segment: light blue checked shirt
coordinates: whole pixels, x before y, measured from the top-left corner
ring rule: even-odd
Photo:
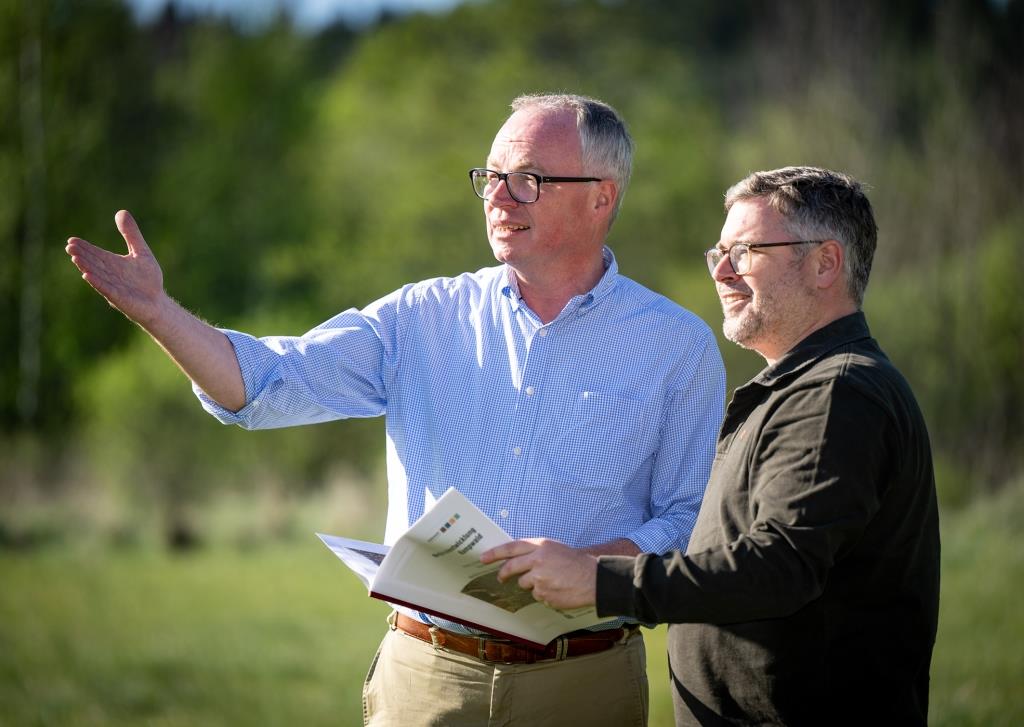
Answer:
[[[644,552],[662,553],[685,548],[702,500],[723,412],[725,372],[713,334],[702,319],[620,274],[612,252],[605,247],[606,273],[591,292],[572,298],[556,319],[546,325],[521,301],[513,272],[505,266],[410,284],[360,310],[346,310],[300,337],[255,337],[225,329],[235,349],[244,379],[247,405],[233,414],[196,389],[205,409],[222,421],[252,429],[281,427],[352,417],[386,416],[389,503],[385,542],[392,543],[449,487],[456,487],[514,538],[549,536],[576,548],[628,537]]]

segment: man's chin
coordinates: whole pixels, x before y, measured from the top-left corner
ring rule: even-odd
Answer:
[[[497,261],[501,263],[509,263],[513,257],[513,252],[511,247],[500,242],[491,241],[490,245],[494,256]]]
[[[731,342],[741,347],[750,349],[756,333],[757,326],[751,321],[747,319],[738,317],[726,317],[723,322],[722,330],[725,338]]]

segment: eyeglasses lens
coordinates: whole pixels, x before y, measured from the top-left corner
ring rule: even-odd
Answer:
[[[472,181],[475,193],[482,198],[486,198],[491,195],[498,182],[497,176],[483,171],[474,170],[472,177]]]
[[[736,275],[743,275],[748,272],[749,264],[749,248],[744,244],[741,243],[731,246],[727,253],[722,251],[717,248],[710,248],[705,254],[707,264],[709,272],[713,275],[715,270],[723,258],[728,256],[730,265]]]
[[[705,254],[706,262],[709,272],[713,275],[715,270],[723,255],[720,251],[715,248],[708,249]]]
[[[533,175],[525,173],[509,173],[506,178],[508,192],[515,200],[521,203],[531,203],[537,201],[539,194],[539,186],[537,180]],[[501,180],[498,174],[484,170],[473,172],[472,179],[474,190],[478,196],[484,199],[490,199],[496,192]]]
[[[538,187],[536,179],[532,175],[521,173],[510,173],[507,178],[508,187],[511,194],[515,199],[523,203],[531,203],[537,200],[538,196]]]
[[[748,272],[749,256],[749,251],[746,245],[742,244],[736,244],[729,249],[730,264],[737,275],[742,275]]]

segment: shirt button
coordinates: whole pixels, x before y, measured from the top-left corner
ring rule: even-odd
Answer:
[[[514,455],[518,457],[522,454],[522,448],[519,446],[514,446],[512,452],[513,450]]]
[[[508,510],[506,509],[502,509],[499,514],[500,514],[501,518],[507,518],[509,514]]]
[[[546,337],[548,333],[547,329],[543,328],[538,332],[541,337]]]
[[[526,386],[525,392],[528,396],[532,396],[534,393],[534,387],[530,386]]]

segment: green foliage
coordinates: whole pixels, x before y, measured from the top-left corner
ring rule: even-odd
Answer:
[[[136,539],[144,536],[135,530],[157,524],[168,538],[210,538],[217,534],[194,532],[204,520],[200,513],[226,491],[244,493],[242,500],[256,501],[268,493],[308,494],[326,484],[338,472],[333,461],[359,461],[358,448],[383,448],[383,434],[379,422],[356,422],[257,432],[223,426],[202,411],[185,378],[155,344],[140,334],[129,348],[115,355],[78,382],[78,404],[83,413],[82,447],[89,455],[85,465],[90,468],[87,479],[111,500],[123,504],[112,529],[122,537]],[[367,469],[352,476],[371,477],[374,473]]]
[[[805,162],[846,169],[869,183],[882,232],[866,306],[873,331],[919,394],[931,429],[944,502],[964,504],[979,490],[996,487],[1024,466],[1023,310],[1013,294],[1021,275],[1019,190],[1024,182],[1020,38],[1024,2],[972,3],[965,0],[792,4],[574,0],[467,3],[444,15],[414,14],[356,32],[337,26],[316,35],[300,34],[283,16],[244,31],[225,21],[165,14],[150,27],[137,27],[118,1],[0,2],[0,104],[20,111],[0,117],[0,327],[0,451],[11,453],[0,496],[12,503],[34,478],[42,501],[60,491],[90,489],[146,522],[197,524],[210,496],[224,491],[307,492],[326,487],[340,470],[381,487],[382,423],[352,422],[257,434],[221,427],[200,411],[183,379],[156,349],[81,282],[60,248],[71,233],[123,251],[110,217],[121,206],[133,210],[164,268],[168,291],[211,321],[257,334],[300,333],[348,306],[360,306],[408,281],[471,270],[493,263],[465,170],[482,162],[515,94],[565,89],[603,97],[622,111],[637,142],[635,175],[609,239],[624,273],[670,295],[719,329],[721,313],[700,255],[719,235],[723,189],[750,170]],[[28,418],[15,404],[33,341],[41,351],[37,411]],[[721,340],[732,387],[762,368],[759,357]],[[26,110],[35,91],[41,95],[42,136],[33,136]],[[32,290],[41,291],[41,323],[30,327]],[[39,266],[27,253],[42,240]],[[76,488],[47,484],[71,478]],[[38,73],[28,60],[38,47]]]
[[[1022,469],[1021,430],[1024,401],[1024,314],[1015,293],[1024,270],[1018,250],[1021,222],[1011,220],[991,227],[988,239],[976,240],[973,246],[944,257],[928,257],[918,268],[907,271],[897,279],[886,278],[871,295],[869,308],[879,328],[884,326],[886,347],[913,383],[932,428],[933,443],[950,473],[972,469],[986,474],[975,485],[989,490]],[[965,492],[953,497],[962,503]]]
[[[162,262],[170,290],[215,320],[222,321],[266,311],[278,303],[287,304],[297,291],[283,290],[270,275],[262,274],[264,257],[278,248],[301,249],[309,235],[309,197],[304,188],[304,170],[297,164],[296,151],[307,131],[317,82],[311,66],[312,46],[285,25],[276,24],[257,36],[241,36],[227,26],[201,26],[183,38],[183,50],[160,68],[155,81],[155,94],[175,116],[164,139],[168,153],[143,203],[151,211],[139,218],[144,234],[149,230]]]
[[[0,178],[4,192],[0,205],[0,252],[5,262],[0,268],[0,335],[6,343],[0,351],[0,431],[9,433],[19,426],[42,427],[58,439],[69,432],[70,371],[87,364],[125,334],[123,329],[97,325],[97,320],[73,315],[83,303],[95,297],[67,269],[61,241],[67,230],[109,226],[111,200],[119,198],[130,170],[147,175],[143,151],[151,141],[153,102],[146,93],[129,93],[127,89],[145,89],[150,60],[126,9],[116,2],[32,3],[2,0],[0,12],[0,106],[14,113],[0,115]],[[29,283],[41,294],[41,325],[28,339],[42,350],[38,414],[31,422],[20,421],[14,406],[19,380],[19,355],[24,347],[22,306]],[[41,96],[39,118],[25,116],[35,92]],[[39,246],[40,268],[27,265],[29,247]]]

